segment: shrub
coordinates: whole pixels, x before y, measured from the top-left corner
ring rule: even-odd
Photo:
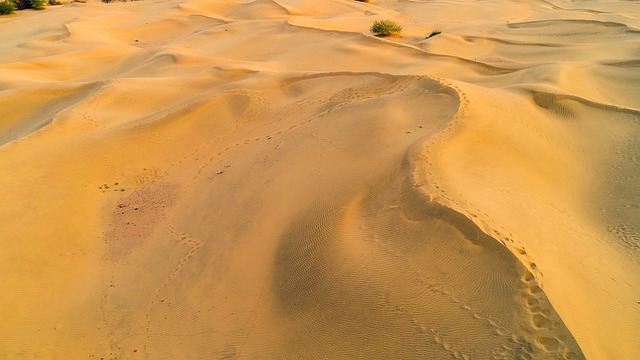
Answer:
[[[30,8],[37,10],[43,9],[45,4],[45,0],[26,0],[26,1],[29,5]]]
[[[2,1],[4,2],[0,2],[0,15],[9,14],[13,13],[15,10],[16,9],[14,4],[12,3],[14,2],[6,1]]]
[[[44,8],[45,0],[13,0],[18,10],[27,9],[32,9],[39,10]]]
[[[428,39],[434,36],[441,34],[441,31],[436,29],[437,30],[433,30],[430,35],[426,37]]]
[[[386,36],[395,35],[399,34],[402,30],[402,26],[398,25],[398,24],[391,20],[385,19],[387,20],[375,20],[371,27],[370,31],[375,34],[381,36]]]

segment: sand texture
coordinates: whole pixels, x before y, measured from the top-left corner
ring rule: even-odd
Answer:
[[[640,2],[617,0],[486,1],[212,0],[152,0],[106,3],[93,0],[0,16],[0,213],[0,359],[640,359]],[[374,37],[368,29],[377,19],[392,19],[405,27],[400,37]],[[434,29],[443,33],[426,39]]]

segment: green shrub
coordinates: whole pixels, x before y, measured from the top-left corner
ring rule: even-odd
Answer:
[[[4,2],[0,2],[0,15],[9,14],[13,13],[14,12],[16,8],[13,2],[7,1],[2,1]]]
[[[381,36],[386,36],[395,35],[399,34],[402,30],[402,26],[398,25],[398,24],[391,20],[386,19],[384,20],[375,20],[371,27],[370,31],[375,34]]]
[[[435,30],[433,30],[430,35],[426,37],[428,39],[434,36],[441,34],[441,31],[437,29]]]
[[[45,0],[27,0],[27,4],[28,2],[30,6],[29,7],[33,9],[39,10],[44,8],[45,2]]]
[[[44,8],[44,5],[46,0],[13,0],[18,10],[27,9],[32,9],[39,10]]]

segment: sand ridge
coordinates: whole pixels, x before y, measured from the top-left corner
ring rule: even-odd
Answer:
[[[255,1],[148,0],[128,3],[74,3],[0,18],[0,30],[11,35],[0,42],[0,98],[6,106],[0,108],[0,199],[0,279],[5,295],[0,300],[0,356],[4,358],[102,358],[106,359],[235,358],[630,359],[640,357],[639,193],[636,183],[640,110],[636,53],[640,28],[635,1],[371,1],[259,0]],[[404,25],[403,37],[379,38],[367,33],[371,22],[388,17]],[[437,28],[442,34],[426,39]]]

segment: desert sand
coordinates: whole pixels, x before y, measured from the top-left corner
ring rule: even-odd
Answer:
[[[0,359],[640,359],[640,2],[618,0],[485,1],[211,0],[150,0],[108,3],[91,0],[0,17],[0,242]],[[368,32],[373,20],[390,19],[405,27],[401,36],[381,38]]]

